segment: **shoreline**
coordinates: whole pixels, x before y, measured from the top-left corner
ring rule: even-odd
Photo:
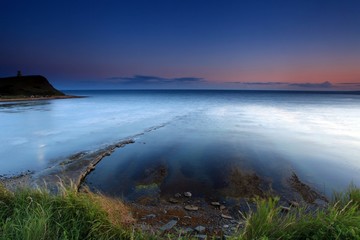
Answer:
[[[204,234],[211,235],[230,235],[244,227],[244,222],[239,213],[243,213],[255,211],[256,207],[251,196],[243,196],[238,198],[234,198],[223,199],[206,196],[200,197],[190,196],[197,193],[188,193],[179,192],[174,195],[168,194],[163,194],[149,195],[145,192],[138,200],[128,202],[123,199],[124,204],[130,208],[135,220],[134,226],[146,232],[152,232],[163,231],[176,233],[178,228],[184,231],[200,226],[204,228]],[[115,149],[124,147],[128,144],[135,143],[134,137],[125,139],[93,152],[89,151],[78,152],[65,158],[46,169],[36,173],[30,172],[26,172],[19,175],[6,178],[0,178],[0,182],[10,191],[15,191],[19,188],[45,188],[52,194],[58,194],[64,187],[73,189],[79,192],[86,192],[91,190],[83,184],[85,178],[96,166],[102,159],[112,154]],[[287,199],[284,195],[277,193],[271,197],[277,196],[280,198],[279,205],[283,212],[288,212],[291,208],[306,207],[311,210],[322,209],[327,205],[327,200],[312,187],[302,182],[294,172],[288,180],[292,193],[298,194],[299,198],[295,198]],[[169,223],[176,224],[176,228],[172,226],[168,227]],[[161,182],[156,185],[160,186]],[[262,196],[266,198],[270,196]]]
[[[8,98],[0,97],[0,102],[11,102],[28,101],[32,101],[47,100],[64,99],[80,98],[84,98],[87,96],[78,96],[66,95],[64,96],[57,96],[39,97],[26,97],[22,98],[18,97],[12,98]]]

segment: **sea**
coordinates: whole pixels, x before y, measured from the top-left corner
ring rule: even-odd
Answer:
[[[102,160],[85,180],[88,185],[106,194],[118,196],[131,196],[138,187],[153,181],[159,185],[159,191],[170,193],[181,191],[190,191],[199,195],[204,195],[219,191],[239,172],[251,176],[258,176],[278,192],[294,172],[304,183],[329,196],[334,191],[342,191],[351,184],[360,185],[360,92],[315,92],[204,90],[100,90],[98,91],[65,91],[65,94],[83,96],[85,98],[0,103],[0,175],[4,177],[16,175],[25,172],[38,172],[57,164],[67,157],[83,151],[92,152],[128,138],[133,138],[135,143],[124,146]],[[247,178],[249,185],[255,178]]]

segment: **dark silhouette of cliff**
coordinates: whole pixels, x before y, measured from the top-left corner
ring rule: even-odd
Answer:
[[[23,96],[27,97],[34,96],[64,96],[65,94],[58,90],[53,87],[46,78],[40,75],[35,75],[23,76],[18,73],[18,76],[12,77],[0,78],[0,96]]]

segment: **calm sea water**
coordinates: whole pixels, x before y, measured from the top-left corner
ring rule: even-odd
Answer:
[[[303,180],[326,192],[346,187],[351,181],[360,186],[360,95],[354,94],[226,91],[74,91],[69,94],[90,96],[86,98],[30,102],[0,103],[0,175],[13,174],[28,170],[37,171],[50,166],[65,157],[80,151],[95,150],[128,137],[141,133],[146,134],[138,136],[135,143],[120,149],[99,163],[95,171],[88,176],[87,182],[96,188],[113,195],[130,195],[136,183],[141,182],[144,175],[158,168],[166,168],[166,175],[160,190],[167,192],[183,190],[210,192],[217,188],[221,188],[222,180],[230,169],[245,169],[272,181],[275,188],[282,183],[289,172],[295,171]],[[162,127],[149,133],[145,130],[158,126]]]

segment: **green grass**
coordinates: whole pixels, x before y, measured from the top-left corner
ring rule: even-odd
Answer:
[[[191,237],[182,237],[178,235],[171,234],[163,236],[144,233],[135,230],[131,227],[134,220],[130,216],[128,208],[120,201],[97,194],[89,193],[79,193],[70,189],[64,189],[60,195],[52,195],[44,190],[36,190],[22,189],[12,193],[0,186],[0,239],[19,239],[23,240],[60,239],[187,239]],[[245,213],[245,227],[229,239],[243,240],[258,239],[264,240],[273,239],[360,239],[360,190],[352,184],[347,191],[340,193],[334,193],[334,197],[327,208],[315,211],[309,211],[305,208],[292,208],[290,212],[285,213],[281,211],[278,198],[256,199],[257,211]]]
[[[232,238],[242,240],[259,239],[263,240],[268,239],[310,239],[314,240],[327,239],[360,239],[360,190],[352,184],[347,191],[340,193],[335,193],[333,199],[327,208],[315,211],[308,211],[304,208],[293,208],[289,213],[282,213],[278,203],[278,199],[274,198],[266,200],[256,198],[257,208],[256,212],[251,212],[247,214],[246,219],[245,228]]]
[[[54,196],[43,190],[28,190],[24,189],[11,193],[0,187],[0,239],[19,239],[23,240],[60,239],[146,239],[146,236],[122,225],[120,220],[114,225],[109,216],[109,212],[105,211],[102,207],[105,197],[97,196],[93,194],[78,193],[72,190],[64,190],[62,194]],[[119,215],[117,220],[123,216]]]

